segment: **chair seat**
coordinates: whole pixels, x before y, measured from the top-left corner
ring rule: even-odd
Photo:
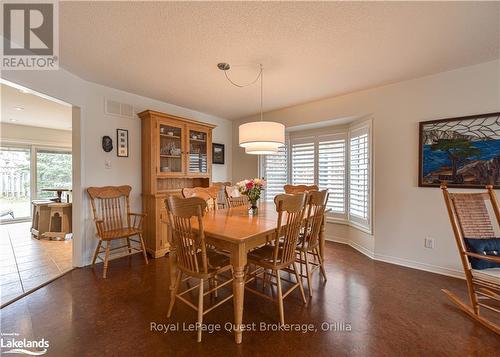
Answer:
[[[490,268],[486,269],[478,270],[476,269],[472,269],[472,271],[473,277],[490,282],[494,284],[500,284],[500,268]]]
[[[209,273],[213,271],[218,271],[228,266],[230,266],[230,260],[228,256],[211,249],[207,249],[207,256]],[[198,255],[199,262],[201,263],[201,251]]]
[[[318,247],[319,245],[319,240],[317,239],[314,244],[311,245],[309,241],[305,241],[304,243],[305,238],[305,234],[304,233],[300,233],[299,238],[299,240],[297,244],[297,250],[303,251],[306,252]]]
[[[251,251],[248,254],[248,261],[254,264],[270,268],[276,267],[280,269],[279,265],[281,264],[280,260],[275,262],[273,258],[274,251],[275,247],[268,244]],[[280,257],[282,248],[280,246],[279,249],[278,255]]]
[[[230,258],[226,255],[220,253],[212,249],[207,249],[206,253],[207,257],[208,273],[206,274],[202,272],[196,273],[190,270],[183,268],[182,265],[178,265],[178,268],[188,275],[191,276],[204,279],[207,279],[231,269]],[[198,266],[202,270],[203,264],[202,253],[201,249],[196,255],[198,262]]]
[[[109,230],[102,233],[101,239],[105,240],[109,240],[128,237],[142,233],[142,231],[138,229],[134,228],[121,228],[119,229]]]

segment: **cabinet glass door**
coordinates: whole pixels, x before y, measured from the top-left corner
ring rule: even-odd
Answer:
[[[159,131],[160,140],[159,141],[159,157],[160,157],[158,170],[160,174],[179,173],[183,172],[182,155],[182,141],[183,133],[181,127],[165,124],[160,124]]]
[[[189,173],[208,173],[208,137],[207,132],[190,129],[189,132],[189,146],[188,169]]]

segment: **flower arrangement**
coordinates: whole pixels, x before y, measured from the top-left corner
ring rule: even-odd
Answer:
[[[255,178],[250,180],[244,180],[237,183],[236,185],[240,193],[247,196],[250,202],[253,210],[257,208],[257,201],[260,197],[262,191],[266,185],[266,181],[262,179]]]

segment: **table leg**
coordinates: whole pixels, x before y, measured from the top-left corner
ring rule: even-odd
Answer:
[[[233,298],[234,314],[235,336],[235,342],[238,344],[242,342],[242,324],[244,301],[244,283],[245,269],[247,258],[247,253],[244,244],[240,244],[235,246],[231,253],[231,262],[233,269]]]

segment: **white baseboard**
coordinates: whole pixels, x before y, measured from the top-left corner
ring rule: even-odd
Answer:
[[[352,241],[349,241],[344,239],[340,237],[335,236],[325,235],[325,239],[326,241],[330,241],[342,244],[345,244],[350,246],[361,253],[372,259],[374,259],[374,255],[372,251]]]
[[[355,242],[351,241],[348,243],[347,244],[358,251],[371,259],[374,259],[374,255],[373,251]]]
[[[330,241],[343,244],[348,244],[348,241],[340,237],[335,236],[325,235],[325,239],[326,241]]]
[[[461,279],[465,279],[463,271],[456,270],[434,265],[396,257],[375,253],[363,246],[352,241],[347,241],[339,237],[330,236],[326,236],[325,240],[348,245],[371,259],[397,265],[415,269]]]
[[[464,272],[444,267],[434,265],[396,257],[379,254],[375,254],[375,260],[398,265],[420,270],[452,277],[456,278],[465,279]]]

